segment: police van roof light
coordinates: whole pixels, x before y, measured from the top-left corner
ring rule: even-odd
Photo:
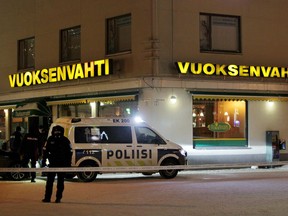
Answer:
[[[134,119],[135,122],[138,123],[143,123],[144,121],[140,116],[136,116]]]

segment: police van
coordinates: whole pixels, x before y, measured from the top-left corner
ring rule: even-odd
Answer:
[[[54,126],[59,125],[65,129],[64,135],[70,140],[73,150],[72,163],[72,167],[117,167],[121,166],[125,167],[132,166],[158,166],[187,165],[187,152],[180,146],[164,138],[158,133],[144,122],[128,118],[80,118],[64,117],[58,119],[51,125],[49,135]],[[154,170],[142,173],[148,175],[158,172],[163,178],[173,178],[177,176],[179,170],[173,169],[168,170]],[[87,182],[95,180],[99,172],[77,172],[77,177],[81,180]],[[110,172],[114,172],[112,168]]]

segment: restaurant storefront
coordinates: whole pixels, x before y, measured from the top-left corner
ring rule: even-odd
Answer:
[[[112,60],[107,59],[88,62],[81,64],[79,63],[75,64],[24,72],[9,75],[10,87],[19,89],[24,88],[27,90],[31,88],[31,93],[28,93],[29,98],[13,100],[0,103],[0,109],[2,114],[0,117],[1,121],[0,128],[1,129],[0,138],[2,143],[9,139],[9,135],[19,126],[22,128],[21,133],[26,133],[30,130],[42,126],[47,130],[51,123],[57,118],[65,116],[76,117],[130,117],[135,115],[138,111],[138,90],[126,88],[118,90],[109,89],[108,85],[104,83],[105,90],[101,90],[97,91],[89,90],[89,86],[93,86],[93,83],[81,85],[83,90],[79,87],[69,86],[69,82],[85,80],[98,79],[102,76],[109,76],[112,72]],[[57,94],[55,94],[55,88],[50,88],[44,91],[45,97],[40,97],[41,89],[32,90],[36,87],[46,85],[60,85],[63,83],[67,84],[63,86],[57,86]]]
[[[251,90],[234,88],[223,90],[228,82],[223,82],[223,77],[229,77],[233,83],[242,82],[242,77],[263,75],[265,73],[266,79],[276,78],[280,79],[287,76],[285,68],[269,67],[228,66],[215,64],[185,63],[176,62],[176,68],[181,76],[177,78],[161,77],[147,77],[144,83],[139,79],[133,80],[134,85],[130,86],[126,84],[127,80],[120,81],[122,88],[113,90],[114,85],[107,86],[109,82],[105,80],[104,88],[98,91],[88,90],[90,85],[79,85],[75,88],[69,85],[69,91],[74,90],[71,94],[67,94],[66,85],[59,88],[57,96],[52,89],[46,93],[46,97],[38,98],[32,98],[3,105],[1,120],[4,133],[1,134],[4,140],[10,132],[7,128],[15,129],[18,125],[23,128],[23,132],[27,132],[32,124],[38,126],[42,125],[47,128],[57,118],[66,116],[77,117],[132,117],[139,115],[167,138],[182,145],[189,152],[189,162],[193,164],[258,161],[263,162],[281,158],[273,158],[272,146],[267,145],[265,135],[265,131],[279,131],[279,139],[287,139],[283,133],[286,127],[276,123],[275,118],[281,118],[284,114],[288,99],[288,95],[276,93],[255,92]],[[10,75],[11,88],[29,88],[50,83],[65,83],[69,81],[100,78],[111,74],[111,60],[96,61],[86,63],[39,70],[39,72],[27,72],[20,75]],[[271,115],[268,107],[268,103],[275,103],[274,118],[270,119]],[[148,83],[150,79],[159,84],[151,87]],[[287,156],[286,150],[282,150],[282,158]],[[212,82],[216,83],[217,88],[213,87]],[[265,120],[261,119],[265,115]]]

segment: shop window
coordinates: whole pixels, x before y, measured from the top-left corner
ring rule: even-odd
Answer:
[[[75,127],[75,143],[112,143],[110,144],[117,143],[132,143],[132,138],[131,127],[127,126],[106,126],[94,127],[91,126],[87,127]]]
[[[79,26],[71,28],[62,30],[61,31],[61,46],[60,44],[61,49],[60,54],[61,54],[60,59],[61,62],[76,61],[81,59],[81,30],[80,26]]]
[[[228,52],[239,53],[241,52],[240,31],[240,16],[214,15],[216,14],[210,14],[200,13],[200,24],[199,22],[200,29],[200,52]]]
[[[13,117],[12,119],[11,130],[11,135],[15,130],[16,132],[16,127],[19,126],[21,127],[21,132],[23,135],[28,132],[28,117],[22,117],[24,118],[20,117],[21,118],[17,117]]]
[[[104,102],[100,102],[99,105],[99,117],[132,117],[137,114],[138,110],[138,102],[136,101],[106,101]]]
[[[106,43],[106,53],[109,54],[113,54],[123,52],[131,51],[131,14],[127,14],[129,15],[125,15],[108,19],[107,18],[106,27],[107,36]]]
[[[27,133],[28,131],[28,117],[21,118],[17,118],[13,117],[12,120],[12,132],[14,132],[15,131],[17,126],[20,126],[21,128],[21,133]]]
[[[28,69],[36,67],[35,66],[35,40],[34,38],[35,37],[21,40],[18,41],[18,70]]]
[[[138,102],[136,101],[101,101],[103,102],[98,102],[95,104],[95,108],[96,114],[92,114],[93,107],[92,104],[88,103],[82,104],[75,104],[59,105],[58,108],[58,117],[63,117],[67,116],[72,117],[90,117],[94,116],[99,117],[132,117],[137,114],[138,110]]]
[[[5,123],[5,112],[4,110],[0,110],[0,143],[1,143],[6,139],[6,135],[5,130],[6,132],[5,128],[6,130]]]
[[[91,109],[90,104],[72,104],[68,105],[59,105],[58,108],[58,113],[59,117],[69,116],[70,117],[91,117]]]
[[[231,146],[247,146],[247,139],[246,102],[244,101],[221,101],[199,100],[194,100],[193,103],[193,109],[192,113],[193,119],[193,140],[194,148],[201,147],[208,147]]]

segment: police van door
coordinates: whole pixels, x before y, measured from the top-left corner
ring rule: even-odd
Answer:
[[[156,166],[158,162],[157,158],[158,158],[157,154],[158,154],[159,143],[158,143],[160,138],[162,140],[154,131],[149,128],[145,126],[135,126],[135,131],[137,143],[135,150],[135,165],[138,166]]]
[[[102,147],[102,158],[103,160],[102,165],[111,167],[118,166],[134,166],[134,148],[135,148],[132,141],[132,137],[131,126],[101,126],[100,128],[100,132]]]

